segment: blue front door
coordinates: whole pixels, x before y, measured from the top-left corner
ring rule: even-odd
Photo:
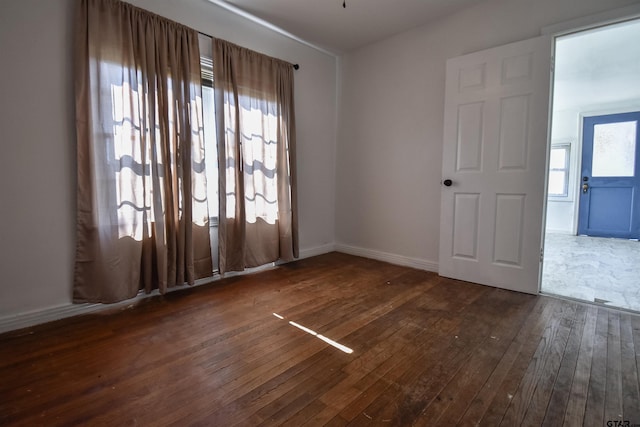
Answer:
[[[640,138],[640,112],[584,117],[583,128],[582,173],[581,177],[578,228],[578,234],[592,236],[634,239],[640,238]]]

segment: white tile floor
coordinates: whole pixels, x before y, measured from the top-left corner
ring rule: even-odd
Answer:
[[[542,292],[573,298],[636,311],[640,311],[640,242],[627,240],[547,233],[545,239],[545,249],[542,280]]]

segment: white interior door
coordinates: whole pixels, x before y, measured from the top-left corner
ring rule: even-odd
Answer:
[[[440,275],[487,285],[530,293],[539,293],[540,255],[543,213],[550,84],[551,37],[544,36],[447,60],[443,160],[443,174],[439,269]]]

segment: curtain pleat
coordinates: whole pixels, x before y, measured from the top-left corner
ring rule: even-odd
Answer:
[[[221,275],[228,271],[239,271],[279,260],[289,261],[298,256],[297,211],[295,160],[295,130],[293,68],[291,64],[238,46],[222,40],[213,39],[215,97],[220,181],[219,266]]]
[[[212,276],[205,180],[198,34],[193,30],[118,0],[78,0],[75,41],[75,77],[78,180],[77,191],[77,240],[73,298],[75,302],[114,302],[133,297],[142,289],[148,292],[157,288],[162,292],[175,285],[192,284],[197,278]]]

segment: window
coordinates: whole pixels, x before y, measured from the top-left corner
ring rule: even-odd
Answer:
[[[203,121],[203,128],[205,152],[205,165],[207,184],[207,200],[209,220],[209,229],[212,259],[214,271],[218,271],[218,230],[219,200],[218,189],[219,185],[218,164],[217,134],[215,116],[213,61],[212,59],[211,38],[200,33],[199,37],[202,95]]]
[[[201,56],[202,89],[203,113],[203,120],[205,152],[205,165],[207,181],[207,197],[209,214],[210,226],[217,226],[218,218],[218,160],[215,115],[213,80],[213,66],[212,59]]]
[[[569,181],[570,153],[570,143],[558,144],[552,145],[551,149],[549,167],[548,195],[551,197],[568,197]]]

